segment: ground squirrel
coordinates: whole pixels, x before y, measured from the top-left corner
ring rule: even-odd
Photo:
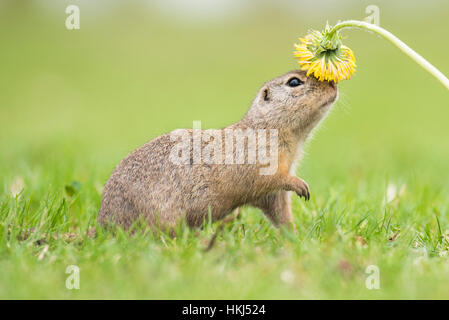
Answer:
[[[242,205],[251,205],[261,209],[275,226],[293,224],[289,191],[293,191],[308,200],[310,196],[307,184],[295,175],[296,167],[302,152],[302,147],[311,132],[326,115],[338,94],[337,85],[333,82],[321,82],[312,76],[307,77],[304,71],[295,70],[267,82],[262,87],[242,120],[226,128],[217,130],[179,129],[151,140],[124,158],[114,170],[105,186],[98,219],[100,225],[115,224],[127,229],[135,221],[142,218],[153,228],[171,228],[183,219],[192,227],[200,226],[209,216],[214,221],[221,219]],[[263,155],[268,155],[263,162]]]

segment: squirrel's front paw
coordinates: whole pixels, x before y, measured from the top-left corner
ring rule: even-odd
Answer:
[[[304,197],[304,198],[307,202],[310,198],[310,192],[308,184],[303,180],[299,178],[297,178],[297,183],[295,183],[295,187],[294,191],[296,192],[299,197]]]
[[[294,177],[290,176],[287,181],[286,185],[286,189],[292,191],[296,192],[298,196],[303,197],[304,197],[305,201],[310,199],[310,193],[309,188],[306,182],[298,177]]]

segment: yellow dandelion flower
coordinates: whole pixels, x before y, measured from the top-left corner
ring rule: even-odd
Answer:
[[[390,42],[436,78],[449,90],[449,79],[440,71],[398,38],[388,31],[376,25],[362,21],[352,20],[347,20],[338,23],[332,27],[327,24],[324,32],[312,31],[303,38],[299,38],[300,43],[295,45],[296,49],[294,53],[302,70],[306,70],[308,75],[312,74],[321,81],[331,81],[338,82],[342,80],[349,79],[355,71],[355,58],[351,49],[343,45],[339,31],[346,28],[355,28],[369,31],[382,37]]]
[[[312,74],[320,81],[333,81],[337,83],[342,80],[350,79],[356,68],[354,55],[351,49],[341,43],[341,37],[338,32],[330,32],[331,28],[327,25],[325,31],[321,32],[317,31],[312,31],[303,38],[299,38],[300,43],[295,45],[296,49],[294,53],[302,70],[307,71],[307,76]]]

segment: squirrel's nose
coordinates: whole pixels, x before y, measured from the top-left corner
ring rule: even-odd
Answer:
[[[334,89],[337,89],[337,85],[334,81],[330,81],[328,82],[330,86]]]

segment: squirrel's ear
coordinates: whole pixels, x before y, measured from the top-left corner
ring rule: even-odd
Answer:
[[[270,101],[270,91],[268,86],[264,86],[261,91],[261,93],[259,99],[260,102],[269,101]]]

